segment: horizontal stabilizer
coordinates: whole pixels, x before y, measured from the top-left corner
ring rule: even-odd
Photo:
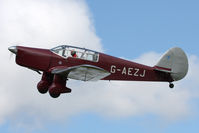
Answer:
[[[171,73],[172,68],[171,70],[171,68],[167,68],[156,66],[155,65],[155,70],[164,72]]]

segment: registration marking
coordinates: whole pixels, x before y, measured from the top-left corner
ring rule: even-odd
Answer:
[[[146,73],[146,70],[144,69],[135,68],[129,67],[118,68],[114,65],[111,65],[110,72],[113,73],[121,72],[122,75],[125,75],[137,77],[145,77]]]

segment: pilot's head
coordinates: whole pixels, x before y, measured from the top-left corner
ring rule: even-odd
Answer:
[[[72,50],[71,53],[72,56],[75,56],[76,55],[76,51],[74,50]]]

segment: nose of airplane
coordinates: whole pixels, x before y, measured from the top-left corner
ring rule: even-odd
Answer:
[[[15,54],[17,54],[17,47],[16,46],[12,46],[8,48],[9,51]]]

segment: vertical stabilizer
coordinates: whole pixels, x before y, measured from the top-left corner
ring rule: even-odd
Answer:
[[[188,61],[187,57],[185,53],[181,48],[175,47],[170,49],[161,57],[161,58],[157,64],[156,64],[155,68],[156,70],[166,72],[171,74],[171,78],[172,77],[174,81],[177,81],[185,77],[188,71]]]

